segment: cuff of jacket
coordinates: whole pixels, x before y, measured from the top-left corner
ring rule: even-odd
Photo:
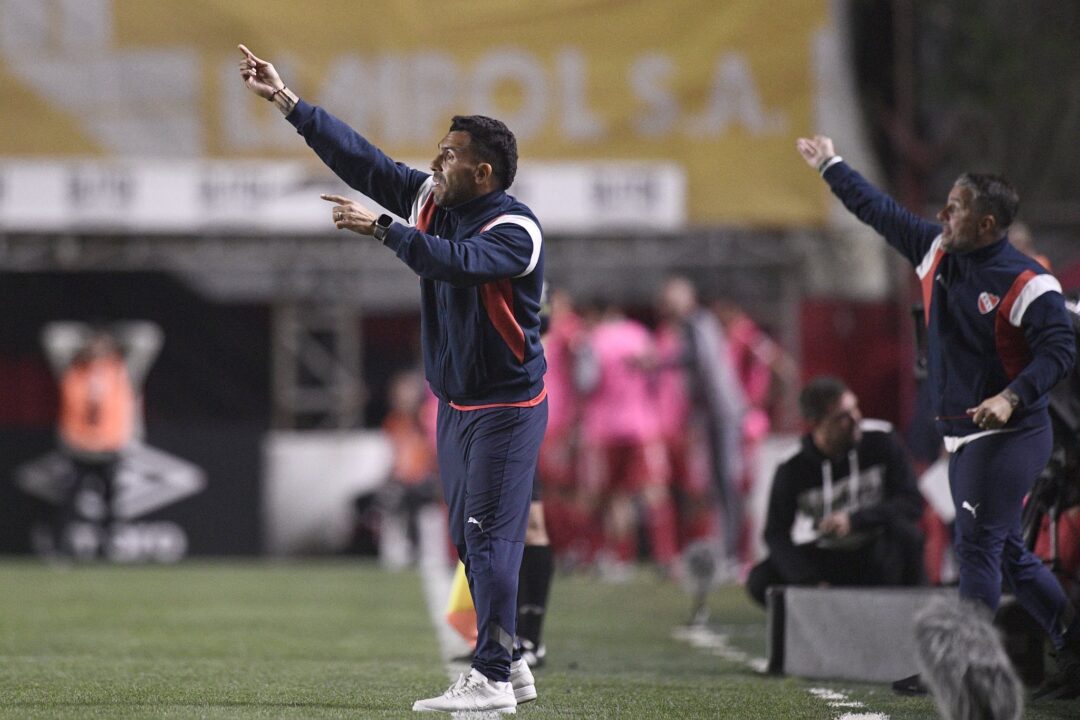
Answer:
[[[403,249],[408,243],[408,234],[411,229],[397,222],[393,222],[389,227],[383,240],[383,244],[400,256]]]
[[[286,120],[299,130],[301,124],[310,119],[314,112],[315,107],[302,99],[299,99],[293,109],[285,116]]]
[[[823,178],[827,170],[840,163],[843,162],[843,158],[839,155],[834,155],[822,162],[818,169],[819,172]]]

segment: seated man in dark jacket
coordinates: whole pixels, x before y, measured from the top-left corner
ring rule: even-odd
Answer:
[[[762,606],[770,585],[916,585],[925,583],[922,534],[916,523],[921,516],[923,504],[908,457],[887,422],[862,419],[856,396],[837,378],[821,377],[810,381],[799,397],[800,411],[811,429],[802,439],[801,450],[777,469],[771,490],[764,536],[771,555],[752,569],[747,581],[747,591]]]

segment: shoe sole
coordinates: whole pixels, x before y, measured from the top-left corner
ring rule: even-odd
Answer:
[[[538,695],[534,684],[514,689],[515,698],[518,704],[522,704],[534,701],[536,700]]]
[[[446,713],[458,715],[464,717],[471,713],[485,713],[516,714],[516,706],[512,706],[504,708],[474,709],[466,710],[445,710],[415,705],[411,708],[415,712],[419,712]]]

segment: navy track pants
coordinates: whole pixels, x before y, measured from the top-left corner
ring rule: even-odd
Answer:
[[[547,425],[547,400],[533,407],[497,407],[459,411],[440,401],[437,424],[438,461],[444,496],[449,509],[449,530],[465,568],[476,610],[478,637],[472,666],[494,681],[508,681],[516,631],[518,579],[540,445]]]
[[[1050,423],[1036,428],[989,435],[962,446],[951,455],[949,463],[950,488],[956,508],[955,545],[959,569],[959,591],[961,597],[983,603],[993,611],[998,608],[1003,578],[1019,602],[1046,631],[1057,648],[1062,646],[1060,622],[1067,602],[1064,592],[1050,570],[1024,546],[1021,530],[1021,516],[1024,498],[1049,460],[1052,446],[1052,432]]]

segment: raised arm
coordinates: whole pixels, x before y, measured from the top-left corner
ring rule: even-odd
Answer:
[[[148,321],[127,321],[113,324],[110,328],[120,347],[133,385],[138,388],[142,385],[150,368],[160,352],[164,338],[161,328],[155,323]]]
[[[60,377],[71,363],[92,335],[92,329],[85,323],[73,321],[55,321],[47,324],[43,329],[41,335],[41,341],[51,368],[56,377]]]
[[[915,266],[920,264],[934,240],[941,232],[940,226],[922,219],[897,203],[844,162],[841,156],[836,154],[831,138],[819,134],[811,138],[798,138],[797,150],[807,164],[818,171],[829,185],[832,191],[859,220],[872,227]]]
[[[421,187],[429,175],[392,160],[347,124],[324,110],[303,101],[286,85],[272,64],[256,56],[245,45],[238,45],[244,56],[239,65],[241,77],[248,89],[260,97],[272,102],[329,168],[351,187],[363,193],[401,217],[409,217],[411,208]]]

